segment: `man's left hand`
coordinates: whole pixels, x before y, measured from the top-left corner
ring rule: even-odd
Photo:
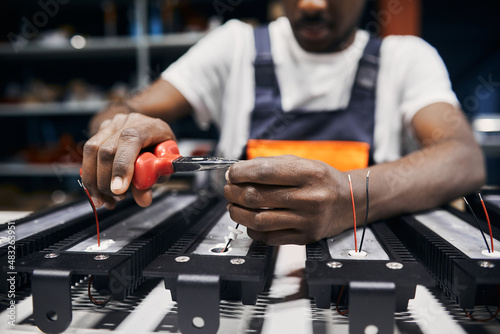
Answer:
[[[233,220],[247,227],[247,234],[254,239],[270,245],[291,244],[305,244],[317,241],[325,237],[336,235],[352,225],[352,209],[347,175],[333,168],[321,161],[305,159],[294,156],[276,156],[278,157],[258,158],[240,162],[232,166],[226,175],[228,183],[224,188],[225,196],[229,203],[228,209]]]

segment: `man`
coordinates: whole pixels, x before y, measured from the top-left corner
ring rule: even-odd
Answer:
[[[135,160],[141,149],[175,137],[166,123],[193,112],[201,127],[215,121],[221,132],[218,153],[232,158],[260,156],[270,152],[303,152],[308,159],[291,155],[257,158],[233,164],[226,175],[225,196],[229,203],[228,209],[233,220],[246,226],[251,237],[269,244],[304,244],[337,234],[352,226],[352,207],[347,174],[352,177],[358,220],[365,215],[365,182],[368,160],[377,164],[370,166],[370,222],[397,214],[430,208],[477,189],[484,183],[485,176],[482,153],[475,142],[466,120],[458,108],[444,65],[434,49],[416,37],[391,36],[381,42],[356,28],[366,0],[283,0],[286,17],[271,23],[268,30],[256,29],[238,21],[231,21],[211,33],[162,74],[162,78],[142,93],[122,103],[114,105],[93,119],[90,130],[96,134],[85,144],[82,178],[97,205],[113,206],[129,188]],[[140,191],[131,186],[132,194],[139,205],[146,206],[151,203],[151,190]],[[402,157],[405,137],[413,137],[421,147],[417,150]],[[327,151],[313,152],[325,142]]]

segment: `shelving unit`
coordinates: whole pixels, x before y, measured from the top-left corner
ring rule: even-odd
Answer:
[[[11,32],[20,35],[21,18],[33,19],[33,13],[40,11],[37,1],[7,0],[0,5],[0,70],[2,74],[0,81],[0,172],[0,201],[3,209],[10,208],[30,210],[50,205],[52,191],[62,190],[70,194],[81,195],[75,180],[79,177],[80,163],[70,162],[27,163],[33,158],[22,158],[40,146],[39,155],[43,156],[43,150],[60,149],[61,143],[54,142],[65,132],[69,132],[76,142],[84,142],[87,138],[85,130],[91,117],[108,104],[104,95],[92,100],[76,101],[61,97],[49,102],[40,101],[25,103],[15,102],[3,96],[8,83],[13,82],[24,90],[31,79],[39,79],[67,90],[67,83],[77,77],[91,84],[107,89],[117,81],[123,82],[130,88],[146,85],[160,74],[151,72],[151,49],[165,54],[165,65],[177,59],[203,36],[204,32],[183,32],[154,36],[147,36],[148,5],[150,1],[134,0],[115,0],[122,23],[131,18],[126,16],[129,7],[134,6],[134,14],[138,29],[132,38],[123,28],[114,36],[106,36],[97,32],[75,29],[74,33],[84,37],[84,45],[74,47],[68,39],[49,44],[34,38],[19,48],[13,47],[6,36]],[[92,11],[98,16],[101,0],[73,0],[66,5],[60,5],[57,15],[51,17],[46,26],[39,29],[39,35],[46,29],[53,29],[67,21],[77,21],[82,13],[92,20]],[[67,150],[75,150],[73,146]]]
[[[0,203],[13,203],[13,197],[19,196],[21,202],[31,194],[45,193],[60,190],[79,195],[81,192],[75,180],[79,176],[79,163],[64,163],[66,157],[59,159],[56,153],[68,147],[62,138],[69,133],[74,143],[68,148],[70,159],[81,152],[82,145],[88,138],[87,125],[92,115],[103,109],[116,94],[109,93],[115,85],[127,88],[127,94],[156,80],[164,69],[183,54],[206,34],[200,27],[217,13],[214,0],[177,0],[175,17],[181,24],[169,24],[163,11],[163,31],[152,31],[152,10],[161,3],[164,9],[167,0],[84,0],[58,1],[5,0],[0,3],[0,109]],[[225,12],[219,19],[224,22],[230,19],[247,17],[256,18],[262,22],[266,21],[267,4],[270,0],[246,0],[240,3],[232,2],[233,10]],[[207,133],[198,130],[190,118],[171,125],[179,138],[214,138],[214,131]],[[47,15],[47,21],[36,25],[36,34],[26,39],[27,43],[11,45],[12,34],[23,36],[23,26],[27,22],[34,24],[36,14],[40,18]],[[106,17],[102,4],[114,4],[115,31],[111,33],[106,29]],[[86,98],[75,98],[74,78],[84,84],[89,93]],[[57,3],[58,7],[51,16],[39,3]],[[58,94],[45,99],[40,89],[40,84]],[[191,21],[185,21],[187,13],[200,20],[193,26]],[[79,45],[70,42],[70,38],[77,34],[83,43]],[[13,87],[22,93],[12,97],[6,90]],[[188,25],[195,28],[183,29],[182,24]],[[46,36],[59,36],[52,40]],[[34,161],[49,161],[42,164]]]
[[[15,163],[0,163],[0,177],[55,177],[59,178],[68,177],[79,177],[80,164],[55,163],[45,164],[37,164]]]
[[[106,106],[107,102],[105,101],[84,101],[82,102],[65,102],[43,103],[7,104],[0,104],[0,118],[8,117],[31,116],[49,116],[60,115],[64,116],[81,115],[89,115],[94,114]]]

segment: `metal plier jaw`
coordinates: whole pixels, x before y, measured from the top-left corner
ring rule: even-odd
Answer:
[[[156,182],[160,176],[172,174],[176,172],[189,172],[228,168],[233,164],[239,161],[235,159],[228,159],[209,156],[192,156],[184,157],[180,155],[177,144],[174,140],[168,140],[157,145],[153,153],[147,152],[140,154],[136,160],[134,174],[132,182],[137,189],[143,190],[152,187]]]

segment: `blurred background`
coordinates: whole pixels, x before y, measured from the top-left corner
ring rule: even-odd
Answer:
[[[86,129],[90,117],[110,101],[123,99],[158,78],[163,70],[185,52],[208,31],[231,19],[236,18],[257,25],[274,19],[282,14],[280,2],[275,0],[1,0],[0,8],[0,210],[36,210],[82,195],[77,183],[83,144],[88,138]],[[500,0],[466,0],[369,0],[360,27],[382,36],[393,34],[410,34],[420,36],[436,48],[447,65],[454,89],[487,157],[488,185],[500,185],[500,26],[498,18]],[[187,142],[184,154],[208,152],[218,136],[214,127],[207,131],[200,131],[189,117],[171,125],[179,138]]]

